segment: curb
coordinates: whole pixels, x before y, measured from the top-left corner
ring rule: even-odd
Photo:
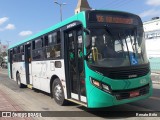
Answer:
[[[160,84],[160,82],[154,81],[151,82],[154,84]]]

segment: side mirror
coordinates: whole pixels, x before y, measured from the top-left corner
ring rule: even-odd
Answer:
[[[88,50],[91,46],[91,41],[90,30],[89,30],[85,28],[83,30],[86,34],[85,42],[85,46]]]

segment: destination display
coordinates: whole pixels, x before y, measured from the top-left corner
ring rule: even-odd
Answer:
[[[117,24],[121,24],[132,25],[136,25],[138,24],[138,20],[137,17],[136,17],[132,15],[115,14],[105,13],[107,14],[100,13],[96,13],[92,12],[94,13],[90,13],[88,19],[89,17],[89,22],[95,22],[102,23]]]
[[[100,22],[114,23],[125,24],[133,24],[133,20],[134,21],[132,18],[128,18],[116,17],[108,16],[96,15],[96,19],[98,19],[95,21]]]

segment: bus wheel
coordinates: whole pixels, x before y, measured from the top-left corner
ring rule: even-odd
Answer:
[[[21,82],[20,75],[21,74],[17,73],[16,77],[17,85],[20,87],[18,88],[23,88],[24,86]]]
[[[54,98],[54,99],[56,102],[58,104],[62,106],[66,104],[66,101],[64,97],[64,93],[61,82],[60,81],[58,78],[56,78],[53,83],[52,86],[52,94]]]

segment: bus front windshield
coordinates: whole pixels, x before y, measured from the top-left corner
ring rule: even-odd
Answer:
[[[120,27],[108,28],[105,27],[101,29],[89,29],[91,30],[92,46],[92,54],[88,57],[92,57],[92,61],[89,61],[89,64],[96,66],[105,67],[120,67],[129,66],[140,65],[148,63],[148,62],[146,54],[145,43],[143,35],[143,28],[139,28],[135,27],[131,28],[124,28]],[[93,53],[94,49],[98,52],[95,55],[94,51]],[[97,57],[94,56],[97,55]],[[97,59],[93,59],[93,58],[95,58]]]

